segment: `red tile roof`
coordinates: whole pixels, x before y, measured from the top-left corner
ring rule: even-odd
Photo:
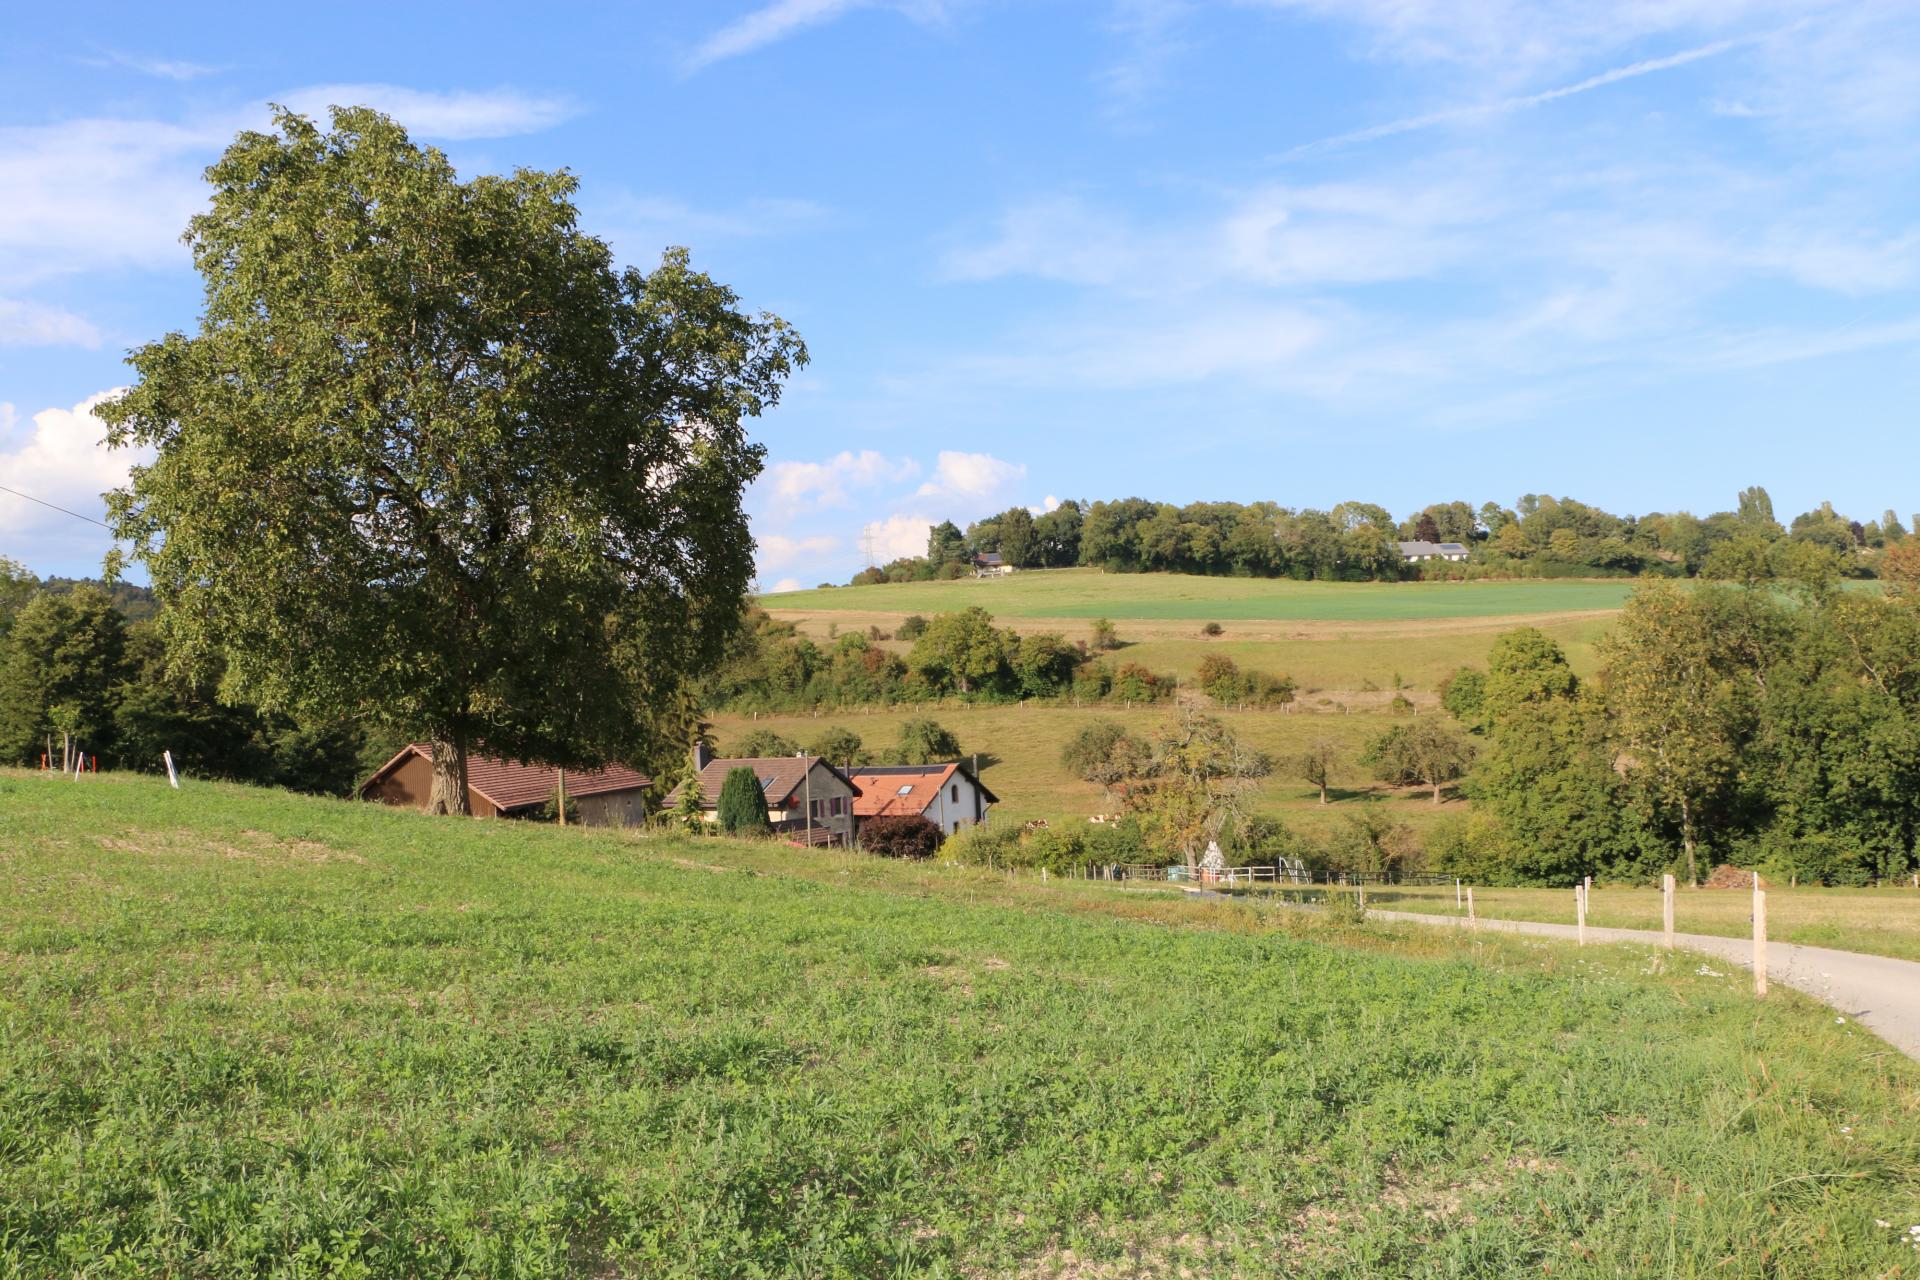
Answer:
[[[861,790],[853,808],[857,818],[867,818],[888,815],[921,815],[937,801],[941,789],[959,766],[950,763],[922,766],[896,766],[878,770],[855,767],[850,774]]]
[[[503,811],[541,805],[552,797],[557,787],[557,770],[547,766],[532,766],[471,753],[468,758],[468,787]],[[601,770],[565,772],[566,792],[571,799],[646,788],[651,785],[651,777],[621,765],[613,765]],[[379,770],[367,784],[377,781],[409,756],[415,753],[431,763],[433,756],[431,743],[411,743]]]

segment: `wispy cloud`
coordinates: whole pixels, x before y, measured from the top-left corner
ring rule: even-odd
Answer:
[[[1779,31],[1722,40],[1663,57],[1643,60],[1617,67],[1569,84],[1538,92],[1507,97],[1490,102],[1453,107],[1391,121],[1297,146],[1284,153],[1283,158],[1293,158],[1440,126],[1475,121],[1522,111],[1642,76],[1673,69],[1712,58],[1780,36],[1793,27]]]
[[[769,465],[763,482],[776,505],[794,509],[803,505],[846,506],[852,492],[910,480],[920,473],[919,464],[910,458],[893,459],[875,450],[845,451],[822,462],[782,460]]]
[[[424,138],[458,140],[506,137],[544,131],[578,114],[579,106],[565,96],[532,94],[509,88],[480,91],[426,91],[383,83],[338,83],[293,90],[279,99],[295,111],[323,120],[332,106],[367,106],[388,114],[406,126],[410,133]]]
[[[1195,7],[1189,0],[1114,0],[1106,26],[1121,41],[1122,54],[1098,73],[1095,80],[1107,97],[1109,116],[1117,122],[1126,122],[1166,85],[1172,63],[1191,46],[1183,31]]]
[[[82,317],[61,309],[24,301],[0,298],[0,347],[69,345],[98,348],[101,336],[97,329]]]
[[[969,502],[979,502],[997,498],[1026,477],[1026,465],[1006,461],[986,453],[955,451],[941,451],[938,456],[935,472],[917,491],[916,497],[923,499],[941,498]]]
[[[924,25],[941,21],[949,10],[949,0],[774,0],[726,24],[698,44],[682,62],[682,72],[689,75],[715,63],[757,51],[813,27],[822,26],[857,10],[888,8]]]
[[[116,51],[108,51],[98,56],[80,59],[81,65],[129,69],[148,76],[179,82],[191,81],[221,72],[225,67],[176,59],[159,58]]]

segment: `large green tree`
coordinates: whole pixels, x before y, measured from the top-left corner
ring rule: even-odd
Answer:
[[[526,171],[461,181],[443,154],[415,146],[397,123],[364,108],[335,109],[330,130],[282,111],[272,133],[243,132],[208,172],[213,198],[186,235],[206,290],[200,326],[135,350],[136,386],[101,409],[113,445],[152,445],[157,455],[111,503],[113,525],[149,566],[177,662],[224,659],[227,691],[278,711],[367,716],[435,743],[432,809],[465,813],[467,749],[575,768],[647,756],[680,727],[660,723],[689,678],[721,655],[752,573],[752,545],[740,497],[763,460],[742,424],[776,401],[783,378],[806,358],[798,337],[778,318],[743,314],[734,295],[670,250],[653,272],[617,269],[606,244],[578,229],[570,174]]]
[[[0,761],[29,762],[52,739],[58,762],[67,763],[75,746],[94,755],[111,745],[117,687],[124,677],[125,625],[106,594],[90,586],[60,596],[42,591],[22,606],[0,645]]]

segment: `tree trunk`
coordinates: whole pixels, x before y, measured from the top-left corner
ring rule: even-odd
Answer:
[[[1319,803],[1325,806],[1328,802],[1328,790],[1326,781],[1322,780],[1319,784]]]
[[[1682,821],[1683,847],[1685,852],[1688,878],[1690,887],[1699,888],[1696,861],[1696,846],[1693,817],[1689,801],[1683,797],[1680,802]]]
[[[1436,806],[1442,802],[1442,789],[1443,783],[1437,780],[1432,783],[1432,801]]]
[[[471,816],[471,809],[467,781],[467,746],[464,732],[457,731],[433,737],[431,741],[433,760],[433,775],[427,811],[432,814]]]

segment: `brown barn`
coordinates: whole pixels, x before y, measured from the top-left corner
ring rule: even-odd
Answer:
[[[527,765],[471,754],[468,759],[469,804],[475,817],[528,817],[540,811],[556,793],[560,773],[551,767]],[[586,825],[617,826],[640,825],[646,818],[645,790],[651,785],[650,777],[619,765],[600,770],[565,772],[568,819]],[[383,766],[359,789],[362,799],[399,806],[425,809],[430,795],[432,779],[432,749],[429,743],[410,743]]]

